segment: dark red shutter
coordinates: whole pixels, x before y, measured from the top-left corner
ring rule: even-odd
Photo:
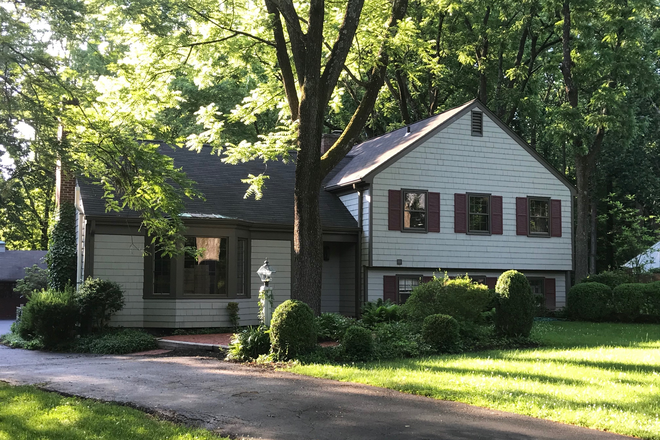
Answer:
[[[562,225],[561,200],[552,199],[550,208],[551,222],[551,237],[562,237]]]
[[[467,198],[466,194],[454,194],[454,223],[455,233],[467,233]]]
[[[503,234],[503,219],[502,206],[503,202],[502,200],[502,196],[491,196],[491,228],[492,234],[497,235]]]
[[[431,276],[423,276],[422,279],[422,283],[427,283],[433,280],[433,277]]]
[[[440,193],[430,192],[428,194],[428,232],[440,232]]]
[[[401,223],[402,219],[401,208],[401,190],[389,190],[388,197],[388,230],[394,230],[401,231]]]
[[[486,286],[490,289],[495,289],[496,284],[498,279],[497,277],[486,277]]]
[[[383,300],[389,300],[394,303],[398,302],[397,301],[397,276],[383,276]]]
[[[528,235],[528,212],[527,197],[517,197],[516,200],[516,235]]]
[[[549,310],[555,310],[556,306],[556,287],[555,278],[544,278],[545,302],[545,308]]]

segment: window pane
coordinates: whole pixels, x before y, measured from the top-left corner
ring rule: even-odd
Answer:
[[[425,193],[420,193],[409,192],[405,193],[404,206],[404,210],[426,210],[426,205],[425,201],[426,195]]]
[[[532,199],[530,202],[530,216],[539,217],[549,217],[549,209],[547,201],[540,200],[536,200]]]
[[[547,218],[538,218],[530,217],[530,233],[549,233],[549,223]]]
[[[186,245],[189,249],[184,258],[184,293],[191,294],[203,294],[227,296],[227,238],[201,237],[188,237],[186,240]]]
[[[425,229],[425,212],[404,212],[404,228]]]
[[[469,232],[489,232],[489,224],[488,215],[476,214],[471,214],[469,217]]]
[[[398,282],[399,287],[398,291],[398,295],[399,303],[402,304],[409,298],[411,294],[413,289],[419,285],[419,277],[399,277]]]
[[[536,278],[538,279],[531,278],[533,279],[529,279],[529,281],[531,288],[533,294],[538,295],[542,295],[544,294],[543,289],[544,280]]]
[[[154,289],[153,294],[170,294],[171,292],[170,288],[171,262],[171,258],[156,251],[154,254],[154,283],[153,287]]]
[[[470,196],[470,213],[488,214],[488,204],[489,198],[484,196]]]

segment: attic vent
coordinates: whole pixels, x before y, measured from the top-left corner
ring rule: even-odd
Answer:
[[[483,113],[478,111],[471,111],[471,132],[472,136],[483,136]]]

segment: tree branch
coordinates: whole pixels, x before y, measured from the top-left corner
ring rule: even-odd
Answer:
[[[305,36],[300,25],[300,19],[291,0],[270,0],[280,13],[284,19],[289,37],[294,61],[296,68],[299,85],[302,86],[304,82],[304,76],[306,60],[306,51]]]

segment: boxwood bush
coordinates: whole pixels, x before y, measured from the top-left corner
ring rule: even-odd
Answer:
[[[374,341],[371,331],[361,326],[353,325],[347,329],[342,339],[342,344],[344,357],[348,360],[359,361],[366,361],[372,359],[374,352]]]
[[[456,347],[459,341],[459,324],[454,318],[448,315],[440,314],[428,316],[424,319],[421,332],[423,340],[438,351],[450,351]]]
[[[625,272],[621,271],[604,271],[598,274],[591,274],[581,280],[580,283],[599,283],[604,284],[613,289],[619,285],[627,283],[633,283],[634,281],[633,277],[629,274]]]
[[[273,313],[270,332],[271,350],[275,357],[282,360],[291,359],[295,358],[297,355],[311,352],[315,348],[317,341],[317,337],[314,314],[310,307],[302,301],[294,300],[287,300],[275,309]]]
[[[514,270],[510,270],[502,274],[498,279],[495,290],[498,297],[495,319],[495,329],[498,334],[509,337],[515,337],[517,336],[528,337],[531,331],[535,312],[534,301],[529,283],[524,274]]]
[[[73,290],[68,287],[65,291],[47,290],[33,293],[27,303],[23,308],[22,315],[17,327],[19,335],[26,340],[40,338],[46,348],[52,348],[61,343],[69,341],[73,338],[79,315],[77,305],[75,304]]]
[[[656,282],[645,284],[645,289],[644,294],[645,298],[644,301],[643,310],[645,314],[653,318],[660,319],[660,281]]]
[[[603,321],[611,317],[612,311],[612,291],[610,287],[602,283],[594,282],[576,284],[570,289],[567,295],[566,310],[567,316],[571,319],[575,320],[594,321]]]
[[[619,285],[613,289],[612,296],[612,302],[613,310],[617,318],[624,322],[634,322],[640,316],[645,300],[646,285],[638,283],[627,283]]]

